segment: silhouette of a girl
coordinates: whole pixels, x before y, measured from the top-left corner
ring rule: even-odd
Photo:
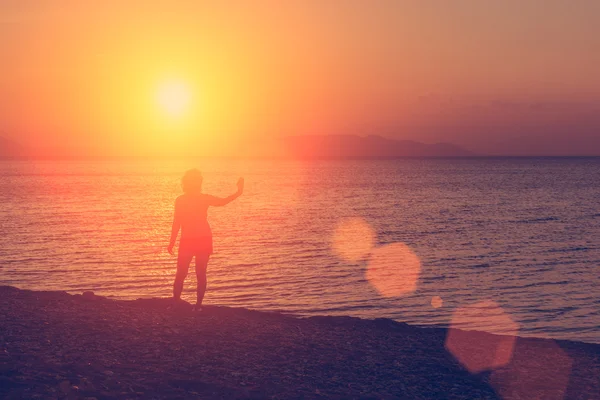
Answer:
[[[244,182],[243,178],[239,178],[237,185],[237,192],[225,198],[218,197],[202,193],[202,176],[199,170],[193,169],[185,173],[182,180],[182,187],[184,194],[178,197],[175,202],[175,209],[168,252],[173,255],[173,248],[180,229],[181,235],[177,259],[177,270],[173,290],[174,299],[179,301],[182,291],[184,281],[187,275],[191,260],[195,257],[197,281],[197,301],[195,309],[200,311],[207,284],[206,274],[209,257],[213,253],[212,234],[207,218],[207,211],[209,206],[224,206],[239,197],[243,193]]]

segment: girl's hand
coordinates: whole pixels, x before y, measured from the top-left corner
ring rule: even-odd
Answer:
[[[169,244],[169,245],[167,249],[167,250],[170,255],[174,255],[173,249],[174,245],[173,244]]]
[[[239,178],[237,182],[238,193],[242,194],[241,193],[243,192],[244,184],[244,178]]]

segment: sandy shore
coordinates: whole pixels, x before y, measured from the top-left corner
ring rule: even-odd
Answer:
[[[165,299],[114,301],[95,296],[70,295],[62,292],[36,292],[0,286],[0,398],[16,399],[27,398],[109,399],[266,398],[288,399],[292,398],[477,399],[600,399],[600,345],[561,341],[515,338],[507,358],[506,338],[482,333],[454,331],[452,338],[446,329],[417,328],[388,320],[364,320],[346,317],[319,317],[300,319],[279,314],[212,306],[194,314],[186,303],[172,309],[171,302]],[[487,359],[504,360],[496,369],[471,371],[464,367],[483,366]]]

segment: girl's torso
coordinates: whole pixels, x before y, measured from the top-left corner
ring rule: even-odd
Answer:
[[[198,194],[184,194],[177,198],[175,212],[176,212],[181,223],[181,239],[187,239],[211,236],[212,234],[210,227],[207,220],[207,213],[209,205],[209,196],[200,193]]]

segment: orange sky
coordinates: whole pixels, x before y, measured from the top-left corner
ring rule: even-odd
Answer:
[[[535,153],[536,142],[550,153],[569,147],[569,152],[600,152],[600,23],[600,2],[594,0],[544,1],[511,0],[492,2],[473,0],[437,1],[186,1],[147,1],[3,0],[0,4],[0,133],[44,152],[62,153],[134,155],[195,153],[218,154],[237,152],[246,142],[290,134],[340,133],[375,134],[427,142],[450,141],[480,152]],[[175,80],[189,87],[190,105],[181,115],[170,115],[156,103],[156,94],[161,84]]]

